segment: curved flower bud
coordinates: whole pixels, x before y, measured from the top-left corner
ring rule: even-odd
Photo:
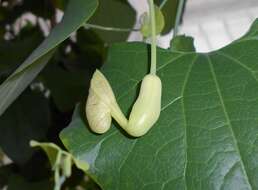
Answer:
[[[112,115],[120,125],[127,125],[127,120],[121,111],[117,103],[113,92],[111,87],[109,83],[103,74],[98,70],[96,70],[91,81],[88,98],[87,100],[86,107],[86,114],[89,125],[93,132],[101,134],[104,133],[110,128],[111,125]]]
[[[142,82],[141,86],[140,93],[132,109],[130,116],[128,125],[125,129],[129,134],[135,137],[138,137],[143,135],[146,134],[158,119],[160,114],[161,108],[161,99],[162,85],[160,79],[155,75],[150,74],[145,76]]]

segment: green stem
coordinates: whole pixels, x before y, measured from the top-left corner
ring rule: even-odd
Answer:
[[[156,56],[157,58],[156,53],[156,27],[155,16],[155,12],[153,0],[148,0],[149,4],[149,9],[151,20],[151,66],[150,73],[154,75],[156,74]]]
[[[55,170],[56,168],[60,168],[59,167],[61,160],[62,153],[60,152],[58,152],[57,155],[55,163],[53,166],[53,170]]]
[[[140,29],[135,29],[123,28],[119,28],[109,27],[103,26],[92,24],[87,23],[84,25],[86,29],[90,28],[94,28],[95,29],[108,31],[121,32],[129,32],[136,31],[140,31]]]
[[[55,181],[54,190],[61,190],[61,186],[59,181],[60,179],[60,175],[59,171],[60,173],[59,168],[56,168],[54,173],[54,177]]]
[[[161,10],[163,8],[167,1],[168,0],[163,0],[159,7]]]
[[[53,167],[54,171],[54,179],[55,183],[54,186],[54,190],[61,190],[62,185],[64,182],[65,181],[65,177],[62,175],[60,178],[60,174],[61,170],[60,172],[61,169],[60,168],[62,156],[62,152],[58,152],[57,157],[55,163]]]
[[[179,0],[179,2],[177,10],[176,19],[174,28],[173,39],[178,33],[178,29],[180,22],[180,20],[182,16],[183,11],[184,3],[185,0]]]
[[[128,121],[122,112],[118,104],[117,103],[113,103],[112,105],[111,103],[111,114],[112,116],[122,128],[126,128],[127,124],[128,126]]]

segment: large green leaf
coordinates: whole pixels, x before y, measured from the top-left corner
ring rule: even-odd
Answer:
[[[86,22],[96,9],[98,3],[97,0],[72,0],[68,5],[63,19],[60,24],[57,25],[46,39],[42,43],[24,62],[0,87],[0,116],[7,108],[22,92],[30,83],[44,67],[53,54],[56,47],[63,41],[68,38],[71,33],[75,31]]]
[[[83,159],[90,164],[89,175],[94,179],[106,190],[133,190],[137,189],[146,190],[181,190],[185,189],[198,190],[218,189],[233,190],[245,190],[258,189],[258,74],[258,20],[256,20],[248,34],[239,40],[217,51],[205,54],[190,52],[171,51],[158,49],[158,73],[163,83],[162,111],[159,119],[147,135],[140,138],[130,138],[119,129],[118,125],[114,122],[111,130],[102,136],[91,133],[84,120],[85,116],[79,113],[79,108],[75,111],[72,122],[61,134],[61,139],[70,152],[76,157]],[[148,59],[147,46],[139,43],[124,43],[114,45],[109,52],[109,59],[102,70],[109,80],[123,111],[128,113],[137,95],[139,83],[148,70]]]

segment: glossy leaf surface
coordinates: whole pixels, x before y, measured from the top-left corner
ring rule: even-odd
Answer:
[[[61,139],[70,152],[76,157],[83,159],[90,164],[89,175],[99,183],[104,190],[133,190],[137,189],[146,190],[182,190],[186,189],[197,190],[219,189],[232,190],[249,190],[258,189],[258,92],[258,20],[256,20],[249,32],[241,39],[217,51],[205,54],[158,49],[158,73],[163,83],[162,110],[160,118],[147,135],[140,138],[130,138],[121,131],[115,122],[109,132],[103,135],[97,135],[92,133],[87,126],[84,113],[80,115],[79,108],[75,111],[73,119],[69,126],[61,134]],[[140,81],[148,71],[148,53],[146,44],[134,43],[115,44],[110,50],[108,61],[102,70],[110,82],[121,107],[125,113],[129,113],[132,106],[137,96]]]

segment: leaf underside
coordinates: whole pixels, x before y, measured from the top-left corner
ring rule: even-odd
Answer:
[[[249,32],[242,38],[219,50],[205,54],[190,52],[181,52],[158,49],[158,73],[163,83],[162,110],[160,118],[147,135],[141,138],[128,138],[114,121],[111,130],[103,135],[97,135],[92,133],[87,126],[84,115],[81,115],[79,108],[75,111],[73,119],[69,126],[61,134],[61,139],[70,152],[76,157],[87,161],[90,165],[89,175],[99,183],[104,190],[136,190],[181,190],[185,189],[198,190],[218,189],[233,190],[245,190],[258,189],[258,74],[258,20],[256,20]],[[109,53],[108,61],[102,70],[110,82],[123,112],[128,114],[138,93],[140,82],[149,69],[147,45],[140,43],[122,43],[113,45]]]

